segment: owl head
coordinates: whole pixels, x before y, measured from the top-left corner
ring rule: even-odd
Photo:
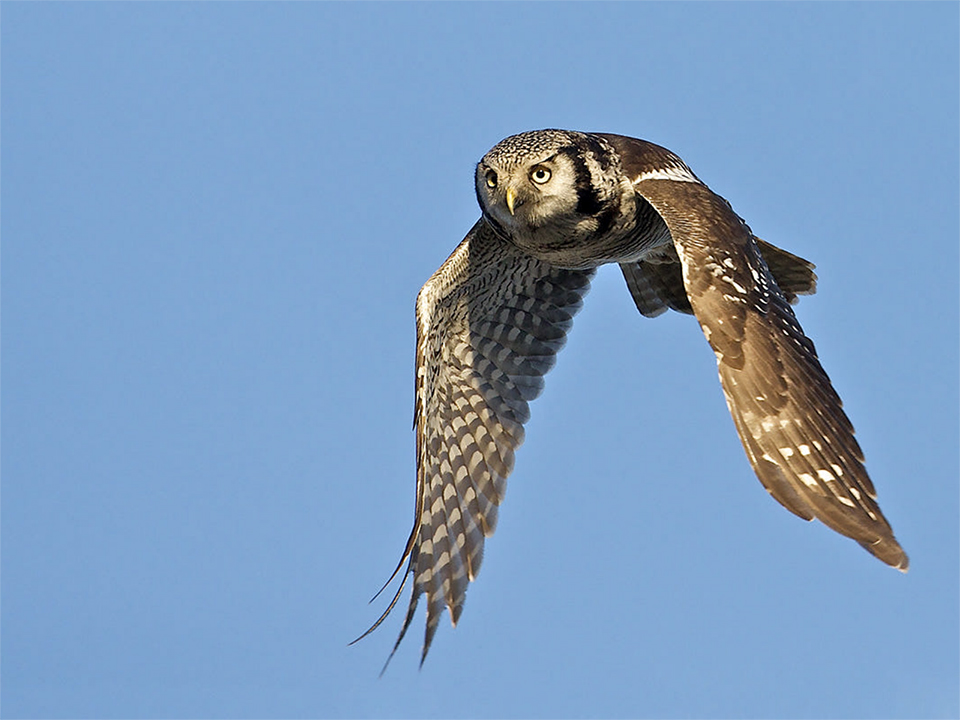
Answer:
[[[624,215],[633,213],[632,189],[621,171],[618,154],[600,137],[577,132],[550,129],[522,133],[506,138],[485,154],[476,167],[475,184],[478,201],[485,217],[499,234],[526,252],[545,260],[556,262],[563,249],[576,245],[582,251],[594,240],[603,238],[623,224]]]

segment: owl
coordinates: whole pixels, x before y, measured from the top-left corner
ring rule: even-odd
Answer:
[[[455,626],[462,613],[467,586],[480,569],[485,539],[493,534],[516,451],[523,441],[530,401],[538,396],[599,265],[617,263],[640,314],[652,318],[670,309],[695,316],[717,360],[721,386],[746,455],[761,483],[779,503],[806,521],[816,518],[891,566],[906,572],[909,561],[878,505],[851,422],[791,307],[799,294],[812,294],[817,286],[812,264],[757,238],[725,199],[711,191],[676,154],[649,142],[618,135],[549,129],[513,135],[493,147],[476,165],[475,188],[482,215],[457,248],[420,290],[416,304],[416,506],[414,523],[401,559],[385,588],[402,571],[403,580],[385,612],[364,636],[376,629],[396,605],[408,580],[413,584],[408,609],[394,652],[411,624],[420,597],[426,596],[426,630],[420,665],[426,657],[444,607]]]

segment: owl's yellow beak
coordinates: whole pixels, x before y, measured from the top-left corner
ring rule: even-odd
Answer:
[[[514,211],[516,200],[516,193],[512,187],[508,187],[506,191],[506,203],[509,211],[511,215],[515,215]]]

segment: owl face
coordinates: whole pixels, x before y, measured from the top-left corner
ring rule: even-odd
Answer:
[[[567,155],[549,149],[538,152],[526,153],[519,157],[499,156],[492,151],[478,163],[476,171],[476,189],[481,208],[512,236],[536,230],[552,224],[567,226],[576,210],[577,199],[575,167]]]
[[[632,223],[634,207],[632,188],[621,172],[619,158],[612,149],[592,136],[566,131],[544,130],[507,137],[488,152],[477,165],[475,179],[477,197],[484,215],[498,233],[529,254],[550,262],[570,267],[574,254],[569,250],[576,246],[578,262],[609,259],[607,248]],[[594,246],[597,251],[596,258],[591,251]]]

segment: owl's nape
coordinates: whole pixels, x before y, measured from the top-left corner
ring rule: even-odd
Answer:
[[[425,659],[444,608],[455,625],[461,614],[468,584],[478,576],[485,539],[493,534],[531,401],[539,395],[598,265],[619,263],[639,312],[652,318],[670,309],[694,314],[716,356],[723,392],[747,456],[763,486],[787,509],[806,520],[816,518],[892,566],[905,571],[909,562],[876,502],[876,494],[842,403],[789,304],[817,289],[812,264],[755,237],[724,199],[712,192],[675,154],[652,143],[617,135],[547,130],[524,133],[502,140],[478,162],[474,183],[483,216],[420,291],[417,301],[416,405],[417,503],[414,525],[398,569],[403,579],[387,610],[368,632],[378,627],[397,602],[408,580],[412,595],[395,651],[411,623],[420,597],[426,600],[427,623],[421,662]]]

